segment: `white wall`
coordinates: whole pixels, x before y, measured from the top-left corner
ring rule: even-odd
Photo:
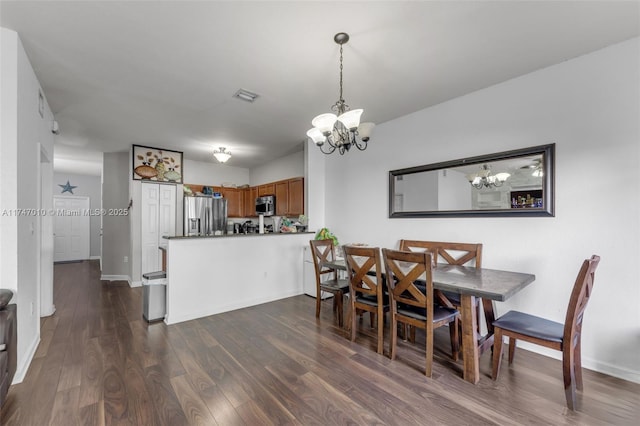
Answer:
[[[58,185],[64,185],[68,180],[72,186],[77,186],[73,190],[73,195],[80,196],[86,196],[90,198],[90,208],[93,212],[102,209],[101,180],[101,176],[93,176],[56,172],[51,183],[53,190],[53,194],[60,196],[72,195],[67,192],[62,193],[62,188]],[[90,218],[90,256],[98,259],[101,255],[101,223],[103,218],[99,215],[92,215]]]
[[[266,183],[297,177],[304,176],[304,161],[305,163],[304,151],[301,151],[285,156],[250,170],[250,185],[255,186]]]
[[[49,229],[50,218],[43,214],[18,214],[15,209],[47,209],[51,207],[51,199],[45,199],[40,195],[44,192],[42,183],[52,180],[52,168],[42,164],[43,156],[49,159],[53,158],[53,136],[50,129],[54,118],[43,94],[43,102],[39,103],[39,94],[42,90],[24,49],[16,33],[3,27],[0,31],[1,45],[1,80],[2,140],[0,144],[1,164],[1,209],[14,212],[10,216],[1,215],[0,239],[2,246],[0,261],[0,287],[12,289],[17,293],[15,299],[18,305],[18,367],[14,382],[20,382],[24,377],[40,338],[39,320],[41,287],[46,291],[51,291],[53,282],[41,282],[41,279],[51,279],[41,261],[53,258],[53,253],[43,253],[47,247],[52,247],[52,234],[41,234],[42,229]]]
[[[102,245],[102,279],[127,280],[129,276],[130,237],[129,216],[111,215],[104,215],[102,219],[103,232]],[[103,157],[103,188],[102,193],[103,209],[126,209],[129,204],[129,182],[131,174],[131,169],[129,165],[129,153],[123,152],[121,153],[105,153]],[[127,262],[123,259],[127,256]]]
[[[239,186],[245,184],[249,184],[249,169],[231,166],[224,164],[217,163],[213,158],[211,163],[206,162],[184,159],[183,182],[189,184],[207,185],[218,186],[225,182],[233,183]]]
[[[417,112],[377,126],[367,151],[326,158],[326,200],[326,225],[337,234],[341,242],[361,242],[395,248],[401,238],[484,243],[483,267],[535,273],[536,281],[506,302],[497,304],[498,315],[515,308],[563,323],[571,289],[582,260],[596,253],[602,257],[592,298],[584,320],[582,354],[584,367],[640,382],[640,290],[637,267],[640,256],[640,178],[640,135],[639,38],[630,40]],[[552,218],[452,218],[388,219],[387,175],[390,170],[546,144],[556,142],[556,216]],[[561,354],[534,347],[530,348],[557,357]]]

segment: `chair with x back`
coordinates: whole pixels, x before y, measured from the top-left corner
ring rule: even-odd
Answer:
[[[435,254],[436,261],[443,260],[448,264],[463,266],[472,266],[476,268],[481,268],[482,258],[482,243],[474,243],[442,242],[435,241],[406,240],[400,240],[400,250],[416,252],[429,251]],[[436,289],[435,294],[436,302],[444,306],[461,310],[461,299],[459,294],[448,292],[442,292]],[[479,321],[480,315],[480,297],[476,301],[476,315]],[[487,318],[489,327],[494,318]],[[453,333],[455,330],[449,330]]]
[[[356,331],[357,312],[365,311],[375,315],[377,320],[377,353],[383,354],[383,343],[384,315],[389,309],[388,297],[385,295],[384,280],[381,270],[381,262],[380,251],[378,247],[343,246],[349,274],[350,294],[351,341],[355,341]]]
[[[321,265],[324,262],[335,261],[335,248],[331,239],[323,240],[310,240],[310,244],[313,257],[316,279],[316,317],[319,318],[323,292],[328,292],[333,294],[333,309],[338,321],[339,326],[343,326],[343,297],[349,290],[349,281],[345,279],[340,279],[336,269]]]
[[[586,307],[592,292],[596,270],[600,260],[600,256],[594,255],[589,259],[585,259],[575,281],[568,306],[564,324],[516,311],[509,311],[494,322],[494,346],[492,379],[497,380],[499,373],[502,355],[503,336],[509,336],[509,365],[513,362],[517,339],[522,340],[557,350],[562,352],[564,384],[567,407],[571,410],[575,410],[576,404],[576,389],[583,390],[581,359],[581,345],[582,323]]]
[[[426,360],[425,373],[429,378],[432,374],[433,350],[433,329],[452,323],[456,330],[459,314],[457,310],[440,306],[433,302],[432,255],[429,251],[416,253],[386,249],[382,250],[386,273],[386,281],[390,296],[391,312],[391,333],[390,358],[395,360],[397,344],[397,326],[399,322],[425,330]],[[417,286],[417,282],[421,282],[424,286],[424,292]]]

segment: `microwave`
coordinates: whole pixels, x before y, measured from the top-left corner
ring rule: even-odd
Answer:
[[[275,215],[275,196],[271,195],[272,196],[265,196],[257,197],[255,204],[256,215],[272,216]]]

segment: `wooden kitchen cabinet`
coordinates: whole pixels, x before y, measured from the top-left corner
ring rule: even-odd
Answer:
[[[286,216],[288,213],[289,185],[288,181],[281,181],[275,183],[276,209],[276,215],[281,216]]]
[[[227,217],[244,217],[244,202],[243,191],[239,189],[235,188],[221,188],[223,197],[227,200]]]
[[[258,187],[251,187],[243,190],[244,210],[243,217],[256,217],[255,204],[256,199],[258,196]]]
[[[275,184],[273,183],[268,183],[270,184],[265,184],[258,186],[258,196],[273,195],[275,195]]]
[[[298,216],[304,213],[304,178],[295,178],[289,179],[288,208],[288,214],[291,216]]]
[[[293,217],[304,214],[304,178],[294,178],[283,181],[275,182],[276,208],[276,215]]]

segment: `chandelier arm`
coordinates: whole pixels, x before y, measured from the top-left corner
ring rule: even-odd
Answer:
[[[328,155],[333,153],[336,149],[335,145],[329,142],[330,149],[327,151],[326,152],[323,148],[324,144],[322,145],[318,145],[319,148],[322,153]]]
[[[353,144],[361,151],[362,151],[366,150],[367,146],[367,142],[362,140],[358,141],[358,140],[354,138],[354,140]]]

